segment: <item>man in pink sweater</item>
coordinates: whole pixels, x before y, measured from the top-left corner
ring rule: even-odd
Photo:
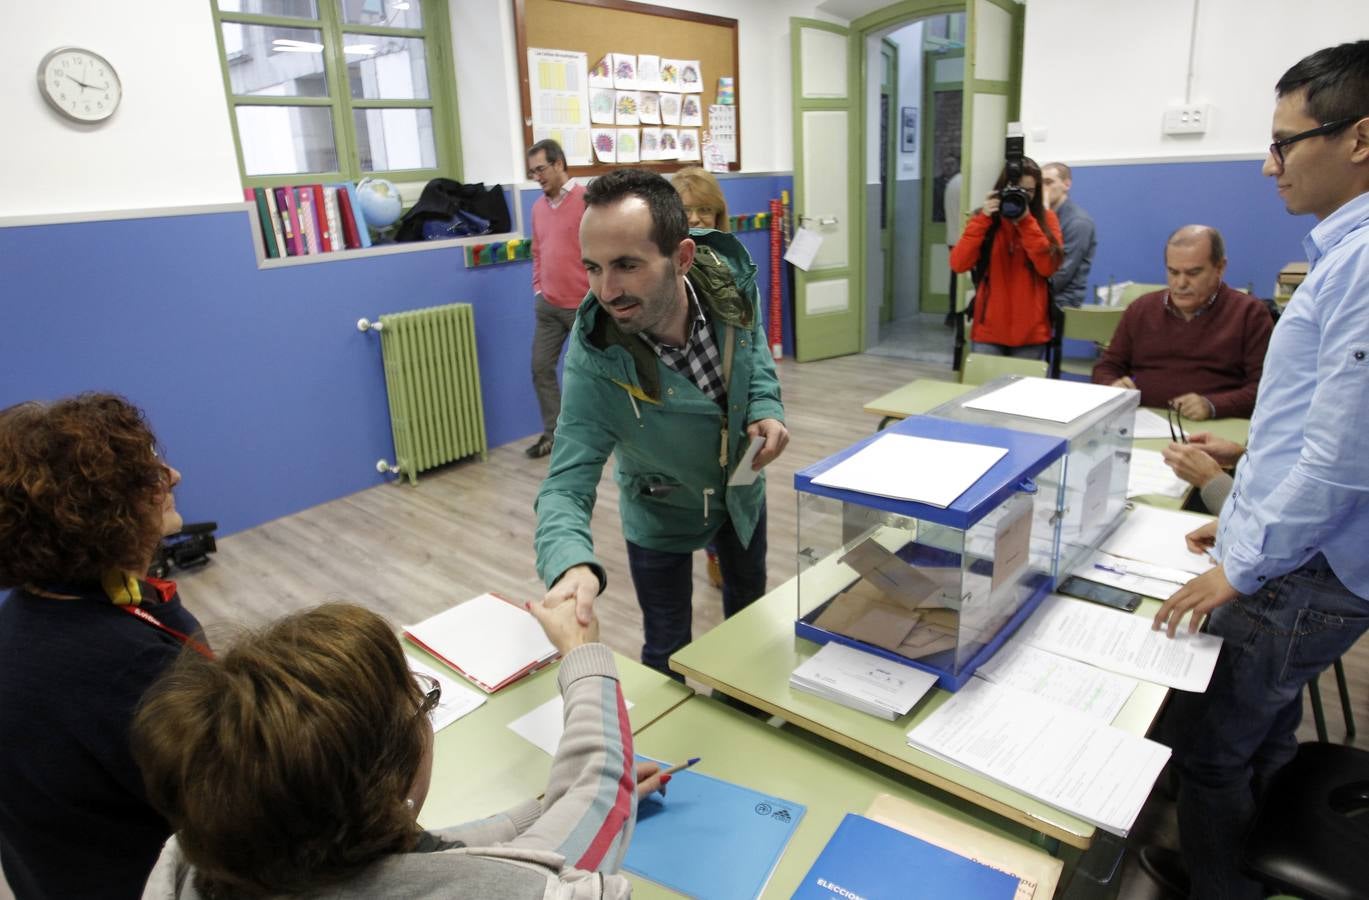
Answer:
[[[1140,390],[1142,406],[1175,408],[1185,418],[1202,419],[1251,416],[1273,325],[1269,311],[1262,302],[1223,283],[1226,260],[1221,234],[1212,227],[1192,225],[1180,228],[1168,238],[1165,253],[1168,289],[1141,296],[1127,308],[1105,353],[1093,370],[1093,382]]]
[[[561,399],[557,378],[557,363],[574,321],[577,308],[588,293],[588,280],[581,257],[579,238],[580,222],[585,210],[584,187],[570,182],[563,150],[555,140],[543,140],[533,145],[527,154],[528,177],[538,182],[545,195],[535,202],[532,211],[532,235],[533,287],[535,295],[535,327],[532,349],[531,370],[543,424],[543,434],[524,452],[531,458],[546,457],[551,452]]]

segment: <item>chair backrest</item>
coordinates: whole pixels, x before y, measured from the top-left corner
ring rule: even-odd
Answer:
[[[1141,296],[1153,292],[1167,289],[1167,284],[1132,283],[1123,288],[1119,303],[1120,307],[1126,307]]]
[[[1104,345],[1110,341],[1122,316],[1125,311],[1125,307],[1089,306],[1081,307],[1065,307],[1063,335],[1066,339],[1090,341]]]
[[[1048,373],[1048,365],[1046,361],[986,354],[971,354],[966,355],[961,372],[961,383],[966,384],[979,385],[1005,375],[1016,375],[1046,377]]]

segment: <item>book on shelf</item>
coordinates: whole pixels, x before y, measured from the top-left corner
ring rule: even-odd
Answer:
[[[277,257],[284,257],[289,254],[285,243],[281,217],[274,189],[268,188],[262,188],[261,190],[267,204],[270,217],[270,226],[277,251]]]
[[[316,218],[314,214],[312,195],[307,188],[295,188],[296,205],[299,219],[304,255],[315,255],[320,252]]]
[[[293,256],[303,255],[303,245],[300,238],[299,225],[295,196],[293,190],[287,187],[279,187],[272,189],[275,195],[288,255]]]
[[[497,594],[484,593],[403,630],[405,637],[487,693],[493,693],[552,662],[558,653],[545,635],[536,619],[523,607]]]
[[[338,185],[340,189],[345,189],[347,196],[347,202],[352,214],[356,228],[360,248],[368,248],[372,245],[369,233],[369,227],[357,196],[355,185],[349,182],[345,182]]]
[[[348,249],[371,247],[369,231],[353,184],[344,182],[328,185],[318,184],[268,188],[244,188],[244,199],[255,205],[262,230],[262,248],[267,259],[291,256],[310,256]]]
[[[362,246],[360,240],[358,232],[358,225],[353,212],[350,196],[345,185],[333,185],[328,188],[334,192],[334,196],[339,212],[340,225],[345,247],[349,249],[356,249]]]
[[[266,192],[261,188],[244,188],[244,194],[246,199],[253,204],[260,228],[263,245],[267,258],[277,258],[281,255],[275,239],[272,215],[266,201]]]
[[[315,196],[318,203],[320,221],[325,227],[327,248],[329,252],[344,249],[344,240],[339,219],[339,212],[336,200],[336,189],[331,186],[314,185]]]

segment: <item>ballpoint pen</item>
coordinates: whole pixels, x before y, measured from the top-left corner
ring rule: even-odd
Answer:
[[[660,773],[661,776],[669,776],[683,770],[691,767],[701,761],[701,757],[694,757],[670,767]]]

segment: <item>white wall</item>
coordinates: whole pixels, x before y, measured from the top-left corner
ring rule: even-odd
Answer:
[[[4,53],[0,56],[0,120],[5,134],[0,150],[0,167],[9,176],[0,197],[0,216],[240,202],[242,198],[209,0],[142,0],[133,15],[127,5],[103,0],[64,0],[58,3],[4,4],[7,22]],[[71,124],[49,108],[36,87],[37,64],[49,50],[66,45],[81,46],[103,55],[117,70],[124,90],[120,108],[101,126]]]
[[[897,30],[888,36],[899,46],[899,75],[898,96],[899,116],[903,107],[914,107],[918,109],[917,146],[913,153],[902,152],[901,129],[897,139],[898,155],[897,180],[920,180],[921,149],[927,118],[923,105],[923,64],[922,47],[924,26],[920,20]]]
[[[22,16],[11,15],[0,65],[0,118],[7,136],[0,148],[0,167],[23,177],[9,179],[0,197],[0,216],[22,216],[240,202],[242,198],[209,0],[142,0],[134,17],[124,5],[98,0],[67,0],[27,5]],[[524,173],[514,22],[508,0],[450,0],[466,179],[496,184],[523,180]],[[810,0],[654,0],[659,4],[738,19],[740,35],[738,83],[744,172],[786,171],[793,168],[789,57],[789,17],[797,16],[842,22]],[[125,92],[120,109],[107,124],[92,127],[69,124],[49,110],[35,87],[37,63],[49,49],[68,44],[87,47],[106,56],[119,72]]]
[[[1369,2],[1361,0],[1196,0],[1198,10],[1191,101],[1213,105],[1209,131],[1199,136],[1163,136],[1161,118],[1167,106],[1184,102],[1195,0],[1151,0],[1142,4],[1121,0],[1027,0],[1021,113],[1027,129],[1029,155],[1075,162],[1262,157],[1267,147],[1274,99],[1273,86],[1284,71],[1308,53],[1327,46],[1369,36]],[[1045,129],[1045,140],[1034,139],[1038,129]]]

